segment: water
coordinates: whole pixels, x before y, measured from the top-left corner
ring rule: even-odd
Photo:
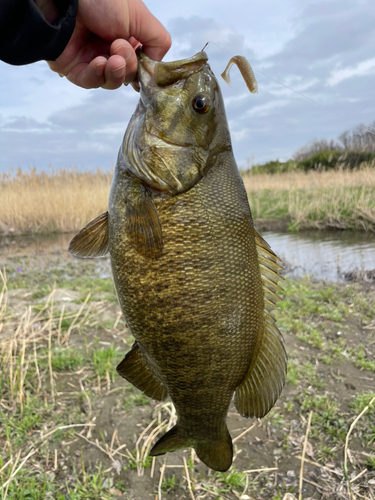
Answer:
[[[350,273],[356,269],[369,271],[375,269],[375,234],[371,233],[342,231],[308,231],[310,232],[290,233],[265,232],[261,234],[271,246],[274,252],[283,260],[288,276],[297,277],[308,273],[317,279],[325,279],[331,281],[340,281],[344,279],[345,273]]]
[[[344,279],[344,274],[352,271],[356,268],[363,270],[375,270],[375,234],[362,232],[336,231],[325,232],[321,231],[314,231],[295,233],[281,233],[264,231],[262,235],[276,253],[283,261],[288,275],[295,277],[310,273],[315,279],[325,279],[331,281],[340,281]],[[39,256],[42,260],[44,255],[56,254],[66,260],[75,259],[67,253],[67,247],[72,235],[63,234],[45,236],[37,235],[26,237],[0,237],[0,266],[4,260],[14,257]],[[97,263],[105,267],[107,275],[109,272],[109,266],[104,264],[106,259],[99,259]]]

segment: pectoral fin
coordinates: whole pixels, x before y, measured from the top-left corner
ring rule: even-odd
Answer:
[[[68,248],[68,252],[78,257],[87,258],[100,257],[105,255],[109,252],[108,231],[108,212],[105,212],[95,219],[87,224],[87,225],[76,234],[70,242]]]
[[[163,248],[163,244],[162,231],[158,213],[149,193],[142,187],[142,193],[138,196],[129,198],[126,203],[125,222],[125,227],[126,233],[129,238],[132,245],[140,254],[149,259],[159,258],[162,254]]]
[[[126,355],[122,362],[117,367],[117,372],[124,378],[149,397],[161,401],[167,397],[167,389],[159,382],[143,357],[137,342],[135,342],[131,350]]]

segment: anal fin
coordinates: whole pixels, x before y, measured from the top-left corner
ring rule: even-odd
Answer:
[[[108,229],[108,212],[105,212],[95,219],[87,224],[87,225],[76,234],[70,242],[68,248],[68,252],[78,257],[89,258],[105,256],[109,252]]]
[[[156,400],[163,401],[167,396],[167,391],[163,384],[158,381],[156,377],[148,365],[140,350],[139,344],[136,341],[133,345],[131,350],[127,353],[125,357],[117,367],[117,372],[147,396]]]
[[[279,259],[264,239],[254,230],[260,272],[262,280],[264,297],[263,334],[254,358],[251,362],[247,373],[235,393],[235,405],[240,415],[248,417],[264,417],[274,405],[282,390],[285,380],[287,365],[287,357],[282,337],[275,324],[271,311],[276,308],[278,298],[276,293],[280,288],[277,282],[282,278],[278,273],[282,268],[278,263]]]

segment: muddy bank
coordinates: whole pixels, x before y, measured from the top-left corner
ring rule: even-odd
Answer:
[[[31,491],[35,498],[64,500],[103,499],[143,500],[147,498],[178,499],[282,499],[288,491],[298,499],[301,458],[310,414],[311,424],[307,440],[303,477],[303,499],[329,498],[334,500],[348,498],[348,488],[343,467],[346,440],[351,425],[375,395],[375,286],[368,283],[339,283],[317,282],[310,279],[286,280],[277,315],[278,325],[284,336],[289,359],[287,382],[280,399],[267,417],[258,421],[240,417],[232,404],[227,423],[235,442],[235,460],[231,470],[226,474],[214,473],[202,465],[191,450],[181,451],[152,460],[147,457],[149,446],[176,420],[171,403],[156,404],[116,375],[115,367],[132,345],[133,339],[122,319],[110,276],[105,274],[107,260],[83,261],[56,253],[34,256],[18,255],[1,260],[7,276],[8,291],[0,295],[0,428],[8,431],[0,434],[0,483],[6,482],[20,452],[18,463],[27,460],[9,484],[8,499],[14,500]],[[374,446],[375,410],[373,405],[356,424],[349,437],[348,473],[354,493],[370,499],[375,487],[375,451]]]

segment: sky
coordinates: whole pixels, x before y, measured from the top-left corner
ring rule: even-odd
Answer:
[[[145,0],[146,5],[172,35],[172,48],[163,60],[170,61],[191,56],[200,51],[208,40],[212,42],[206,49],[211,67],[218,79],[222,90],[236,159],[240,168],[277,159],[285,162],[297,150],[313,140],[332,139],[360,124],[367,126],[375,122],[375,9],[373,0],[263,0],[259,2],[248,0],[214,1],[190,0],[184,3],[173,0]],[[17,68],[0,62],[0,172],[8,172],[12,167],[26,169],[34,166],[38,169],[76,167],[83,170],[109,169],[114,166],[127,124],[136,106],[138,95],[131,87],[123,87],[115,91],[80,89],[51,71],[44,61]],[[219,77],[232,55],[245,55],[253,68],[259,87],[259,93],[250,95],[236,67],[231,68],[232,88]]]

